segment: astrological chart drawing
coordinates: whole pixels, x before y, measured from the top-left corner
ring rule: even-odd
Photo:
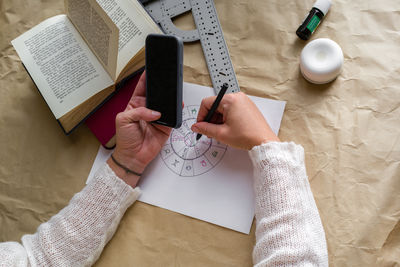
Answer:
[[[227,145],[221,143],[204,135],[200,140],[196,141],[196,133],[192,132],[191,127],[196,121],[199,108],[200,106],[192,105],[183,108],[182,125],[179,129],[173,129],[169,139],[162,149],[160,155],[163,161],[168,168],[179,176],[188,177],[198,176],[207,172],[214,168],[222,159],[227,149]]]

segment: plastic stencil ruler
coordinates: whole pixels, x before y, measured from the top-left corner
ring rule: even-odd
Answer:
[[[229,85],[228,92],[239,92],[240,90],[229,54],[228,50],[214,4],[213,0],[140,0],[146,9],[153,18],[161,27],[165,33],[181,37],[184,42],[192,42],[200,40],[207,64],[215,92],[218,93],[222,86],[225,82]],[[191,11],[197,28],[194,30],[185,31],[178,28],[172,23],[172,18],[190,11]]]

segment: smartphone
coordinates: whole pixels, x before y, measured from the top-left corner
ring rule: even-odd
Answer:
[[[155,123],[175,128],[179,128],[182,123],[182,93],[183,79],[182,75],[183,69],[183,41],[178,37],[170,35],[151,34],[147,36],[145,50],[146,63],[145,67],[146,71],[146,108],[161,112],[161,118],[153,123]]]

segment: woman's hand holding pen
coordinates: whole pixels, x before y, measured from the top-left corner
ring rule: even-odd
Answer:
[[[216,98],[215,96],[203,99],[198,115],[196,123],[192,126],[192,131],[202,134],[236,148],[249,150],[255,146],[268,142],[275,141],[280,141],[278,137],[274,134],[263,116],[254,103],[245,94],[241,93],[226,94],[222,99],[210,123],[204,122],[206,116]]]

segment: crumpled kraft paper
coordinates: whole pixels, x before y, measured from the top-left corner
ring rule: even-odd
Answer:
[[[356,0],[352,1],[334,0],[330,11],[311,38],[329,38],[341,45],[345,60],[342,74],[332,83],[325,85],[312,85],[304,80],[299,71],[299,54],[307,42],[299,40],[294,33],[313,4],[313,0],[248,0],[214,0],[234,67],[242,90],[249,94],[288,101],[279,137],[284,141],[294,141],[304,146],[308,175],[326,233],[331,266],[400,266],[400,133],[400,2],[395,0],[373,1]],[[13,39],[50,16],[63,13],[63,1],[4,0],[0,2],[0,191],[0,241],[17,241],[25,234],[33,233],[40,224],[46,221],[68,203],[71,197],[83,187],[98,148],[99,143],[86,127],[82,126],[70,136],[64,136],[48,108],[24,70],[10,43]],[[250,266],[252,248],[255,241],[253,224],[251,235],[245,235],[138,202],[127,211],[114,237],[108,244],[96,265],[107,266]],[[184,73],[185,81],[211,86],[200,43],[185,44]],[[176,19],[176,24],[183,29],[194,28],[193,19],[187,14]]]

